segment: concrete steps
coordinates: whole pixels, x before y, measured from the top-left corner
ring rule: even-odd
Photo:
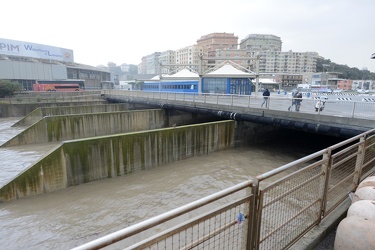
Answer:
[[[48,144],[43,144],[27,145],[11,147],[4,148],[0,148],[0,161],[1,167],[0,184],[0,188],[6,184],[13,179],[19,174],[30,167],[33,164],[46,155],[60,143],[50,143]]]

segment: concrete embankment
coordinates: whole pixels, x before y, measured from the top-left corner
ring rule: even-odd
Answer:
[[[107,178],[124,175],[137,171],[159,166],[184,159],[226,149],[234,146],[234,121],[221,121],[216,122],[136,132],[68,141],[64,142],[52,152],[19,175],[0,189],[0,201],[6,201],[54,191],[64,189],[70,186]]]
[[[88,101],[66,102],[61,102],[39,103],[22,103],[0,104],[0,117],[22,117],[27,115],[36,109],[40,107],[55,107],[70,106],[91,105],[97,105],[106,104],[108,103],[104,100],[100,100],[96,101]]]
[[[46,116],[62,115],[77,114],[83,114],[90,113],[88,114],[103,112],[109,112],[124,111],[129,110],[129,104],[116,105],[110,104],[102,104],[98,105],[90,105],[70,106],[48,107],[41,107],[36,109],[24,117],[12,126],[29,126],[40,120]]]
[[[28,144],[45,143],[99,136],[121,133],[136,131],[162,128],[166,126],[166,121],[163,110],[159,109],[152,110],[126,111],[99,113],[91,113],[72,115],[66,115],[48,116],[32,125],[0,146],[3,147],[15,146]]]

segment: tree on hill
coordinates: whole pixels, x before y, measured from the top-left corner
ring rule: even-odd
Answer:
[[[346,79],[357,80],[375,80],[375,73],[373,73],[368,70],[361,70],[355,67],[351,68],[346,65],[343,65],[337,64],[333,62],[329,59],[322,58],[318,58],[317,62],[316,71],[319,72],[324,72],[328,71],[333,72],[339,72],[341,73],[340,78]]]
[[[20,84],[17,82],[13,82],[9,80],[0,80],[0,98],[13,95],[16,91],[20,91],[22,89]]]

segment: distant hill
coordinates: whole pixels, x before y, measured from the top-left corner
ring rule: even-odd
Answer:
[[[339,72],[343,74],[338,77],[345,79],[358,80],[364,79],[362,80],[375,80],[375,73],[370,72],[369,70],[361,70],[357,68],[351,68],[346,65],[337,64],[333,62],[329,59],[322,58],[318,58],[317,62],[316,71],[319,72],[323,72],[327,71],[332,72]]]

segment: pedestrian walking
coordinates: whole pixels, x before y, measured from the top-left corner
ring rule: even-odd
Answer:
[[[301,104],[302,100],[302,93],[298,93],[296,101],[296,111],[300,111]]]
[[[295,111],[299,111],[301,105],[302,99],[302,93],[299,93],[298,89],[294,94],[293,97],[292,101],[292,105],[288,107],[288,111],[290,111],[293,106],[295,106]]]
[[[268,102],[270,94],[270,91],[267,89],[265,89],[263,93],[263,103],[261,105],[262,108],[265,103],[265,107],[268,108]]]

